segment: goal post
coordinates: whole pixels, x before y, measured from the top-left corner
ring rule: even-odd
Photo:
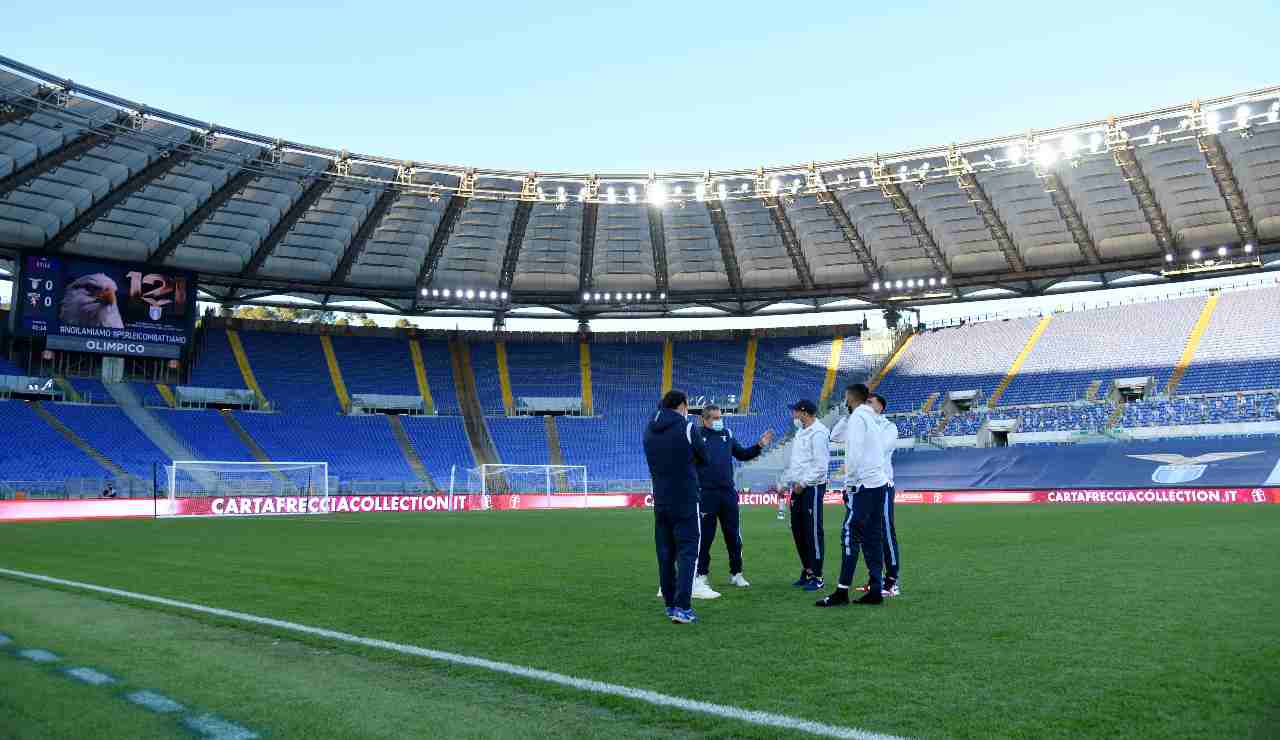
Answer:
[[[588,479],[586,466],[576,465],[552,465],[484,464],[468,471],[468,490],[485,496],[512,495],[580,496],[582,505],[586,507],[588,499]]]
[[[157,512],[161,516],[182,516],[176,502],[180,499],[212,497],[311,497],[328,498],[330,486],[327,462],[277,461],[267,462],[219,461],[193,461],[174,461],[166,466],[166,496],[169,504],[167,512]],[[321,512],[328,507],[317,507]]]

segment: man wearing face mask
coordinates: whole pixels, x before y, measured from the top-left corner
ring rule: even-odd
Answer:
[[[698,430],[706,448],[706,457],[697,467],[701,496],[702,536],[697,571],[692,594],[693,598],[712,599],[721,596],[708,583],[711,549],[716,534],[717,520],[723,530],[729,560],[730,584],[744,589],[750,585],[743,575],[742,550],[739,522],[739,501],[734,479],[734,460],[747,461],[757,458],[775,436],[771,430],[764,433],[754,446],[743,448],[734,437],[732,431],[725,427],[721,408],[709,403],[702,410],[702,428]]]
[[[817,406],[810,400],[804,399],[791,406],[796,432],[791,445],[789,466],[783,473],[781,483],[791,491],[791,525],[793,536],[802,567],[800,578],[792,584],[811,592],[824,588],[823,565],[825,550],[823,526],[823,500],[826,490],[830,458],[828,429],[817,417]]]

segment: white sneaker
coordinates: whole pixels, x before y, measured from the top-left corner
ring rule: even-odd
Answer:
[[[729,581],[730,584],[740,588],[746,588],[750,586],[749,582],[745,578],[741,573],[731,574]]]
[[[784,511],[780,510],[777,513],[777,520],[781,521],[785,520],[785,515]]]
[[[663,600],[664,598],[661,588],[659,588],[657,592],[657,597],[659,600]]]
[[[692,598],[699,599],[714,599],[719,598],[721,594],[715,591],[708,585],[706,576],[697,576],[694,581],[692,592]]]

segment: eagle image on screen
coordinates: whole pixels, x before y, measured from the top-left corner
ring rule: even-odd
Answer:
[[[124,325],[117,303],[118,286],[112,278],[103,273],[95,273],[80,277],[66,286],[61,304],[60,319],[62,323],[77,326],[122,329]]]

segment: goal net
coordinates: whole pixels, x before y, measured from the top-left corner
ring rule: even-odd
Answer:
[[[588,489],[587,470],[586,466],[552,465],[485,464],[468,471],[467,491],[487,496],[514,495],[580,496],[585,506]]]
[[[169,501],[168,515],[182,515],[175,502],[180,499],[211,497],[329,497],[328,463],[324,462],[268,462],[204,461],[175,461],[166,466],[166,495]]]

